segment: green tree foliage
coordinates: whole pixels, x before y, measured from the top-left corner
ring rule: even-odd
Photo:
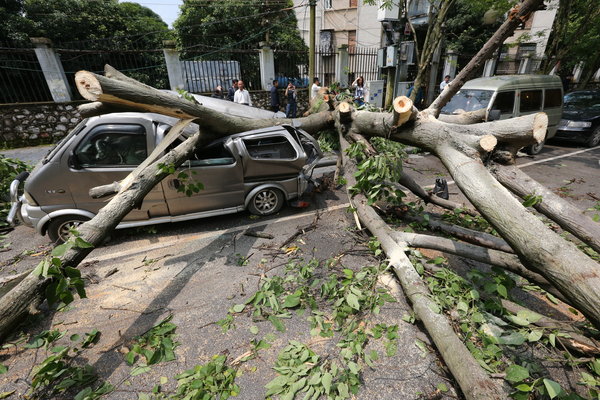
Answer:
[[[576,64],[581,61],[585,63],[582,83],[584,87],[593,74],[600,66],[600,54],[597,49],[600,38],[600,8],[598,8],[597,0],[560,0],[557,12],[549,38],[542,67],[545,72],[549,72],[559,63],[561,72],[565,74],[571,71]]]
[[[174,25],[180,45],[185,49],[192,46],[203,45],[211,47],[238,47],[245,44],[258,46],[259,42],[268,40],[273,47],[294,50],[304,50],[306,47],[297,30],[297,21],[293,10],[287,8],[294,6],[291,0],[286,2],[278,1],[257,1],[255,6],[241,6],[239,1],[233,0],[225,0],[208,2],[199,0],[188,0],[181,7],[181,13]]]
[[[0,30],[0,40],[26,40],[30,37],[47,37],[57,44],[81,41],[86,41],[86,49],[103,47],[101,40],[113,38],[118,41],[120,49],[128,49],[134,46],[138,48],[145,46],[152,48],[160,47],[161,41],[168,37],[168,28],[158,15],[149,9],[136,3],[120,3],[116,0],[4,0],[4,6],[0,8],[0,17],[4,21]]]

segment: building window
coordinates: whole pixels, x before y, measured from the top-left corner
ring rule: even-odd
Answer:
[[[521,43],[518,48],[517,55],[517,59],[522,59],[525,55],[534,56],[536,52],[536,43]]]
[[[324,8],[326,9],[330,9],[334,8],[332,6],[332,0],[325,0],[324,3]]]
[[[358,1],[359,0],[349,0],[349,7],[352,8],[356,8],[358,4],[357,5]]]
[[[348,31],[348,47],[350,52],[352,52],[355,50],[356,46],[356,31],[354,30],[352,31]]]

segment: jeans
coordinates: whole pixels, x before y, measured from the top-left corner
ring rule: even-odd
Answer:
[[[289,118],[296,118],[297,106],[297,104],[295,103],[288,103],[286,106],[286,117]]]

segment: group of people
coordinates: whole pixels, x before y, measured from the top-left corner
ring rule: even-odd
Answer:
[[[295,85],[291,82],[289,82],[285,90],[284,95],[287,101],[285,114],[287,118],[296,118],[297,108],[297,94]],[[272,86],[270,90],[270,103],[272,111],[276,113],[280,111],[281,106],[281,102],[279,92],[278,93],[279,81],[274,79],[272,82]]]
[[[251,98],[249,92],[245,88],[243,80],[232,79],[232,85],[227,91],[226,96],[224,93],[223,87],[220,85],[217,86],[211,96],[213,98],[226,99],[233,102],[250,106],[252,106]]]
[[[242,80],[233,79],[231,87],[227,91],[226,95],[222,86],[218,85],[210,97],[224,99],[240,104],[252,106],[251,97]],[[284,93],[284,96],[287,101],[285,110],[287,118],[296,118],[297,108],[297,90],[295,85],[289,81]],[[364,104],[364,78],[360,75],[351,85],[354,92],[353,98],[356,104],[360,106]],[[270,105],[273,112],[279,112],[281,108],[281,101],[279,91],[279,80],[273,80],[270,92]],[[311,89],[311,100],[315,98],[321,88],[319,79],[315,76]]]

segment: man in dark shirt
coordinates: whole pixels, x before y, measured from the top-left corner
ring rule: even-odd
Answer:
[[[278,90],[278,80],[273,80],[272,82],[272,86],[270,90],[271,107],[273,112],[275,113],[279,111],[280,109],[280,103]]]
[[[238,81],[237,79],[233,79],[232,82],[232,86],[228,89],[227,98],[230,101],[234,101],[234,96],[237,89],[237,85]]]

